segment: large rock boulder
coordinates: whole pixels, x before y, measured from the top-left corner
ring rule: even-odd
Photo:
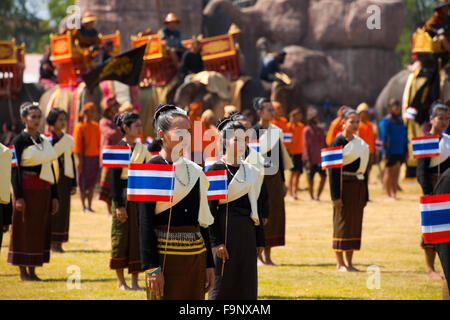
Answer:
[[[139,0],[117,0],[113,1],[99,0],[76,0],[76,4],[80,7],[83,13],[87,9],[97,17],[96,27],[98,31],[104,34],[109,34],[115,32],[115,30],[120,30],[121,34],[122,51],[130,48],[130,35],[145,31],[148,27],[155,32],[164,26],[163,21],[168,12],[174,12],[181,21],[180,28],[183,39],[187,39],[192,37],[192,35],[201,33],[202,25],[202,6],[203,0],[170,0],[172,1],[160,0],[145,1]]]
[[[231,22],[237,23],[243,31],[239,41],[252,75],[258,76],[260,64],[260,55],[256,44],[259,38],[265,38],[274,52],[284,46],[287,56],[283,68],[302,89],[302,95],[307,103],[320,103],[328,96],[333,103],[354,105],[366,101],[373,104],[378,94],[386,83],[400,68],[394,52],[403,26],[404,6],[400,0],[359,0],[355,1],[337,0],[284,0],[280,1],[260,0],[252,7],[241,9],[226,0],[211,0],[204,10],[205,22],[207,30],[225,31]],[[378,14],[379,28],[372,28],[373,17]]]

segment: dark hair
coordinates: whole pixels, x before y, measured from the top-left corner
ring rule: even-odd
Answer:
[[[47,117],[46,121],[49,126],[53,126],[56,122],[58,118],[61,114],[64,114],[67,118],[67,112],[60,108],[54,108],[52,109],[51,109]]]
[[[246,116],[239,112],[234,112],[230,114],[230,118],[231,117],[233,121],[249,121],[249,120]]]
[[[232,115],[228,116],[230,117],[224,118],[222,119],[217,126],[217,128],[220,134],[220,137],[223,143],[223,153],[226,153],[225,143],[224,142],[230,137],[227,137],[227,132],[231,131],[232,130],[233,132],[240,129],[244,131],[245,133],[246,129],[242,123],[235,119],[234,119]],[[236,112],[234,115],[236,116]]]
[[[439,111],[449,113],[450,111],[449,107],[439,100],[433,102],[430,108],[430,114],[432,118],[438,117],[437,116]]]
[[[400,104],[399,100],[395,99],[396,98],[392,98],[388,101],[388,105],[389,107],[396,106],[400,106]]]
[[[38,110],[40,111],[38,102],[32,102],[26,101],[28,102],[24,102],[20,107],[20,116],[25,118],[31,110]]]
[[[255,111],[262,110],[264,107],[264,103],[268,103],[272,102],[268,99],[263,97],[257,97],[253,99],[253,107]]]
[[[125,133],[125,129],[124,131],[123,125],[125,125],[128,127],[129,127],[135,122],[140,119],[139,115],[135,113],[131,112],[126,112],[122,114],[118,114],[114,117],[114,121],[116,124],[121,130],[124,135]]]
[[[350,115],[354,114],[358,115],[358,113],[353,109],[349,108],[349,109],[345,111],[342,115],[343,122],[344,121],[346,121],[349,117]]]
[[[152,122],[156,134],[155,143],[162,145],[162,141],[158,135],[158,131],[161,130],[165,133],[171,128],[172,122],[175,117],[182,117],[188,120],[187,113],[182,109],[176,105],[163,103],[159,105],[156,109]]]

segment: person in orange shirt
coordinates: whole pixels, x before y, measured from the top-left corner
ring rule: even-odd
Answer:
[[[302,122],[303,118],[303,115],[299,107],[290,112],[289,117],[288,129],[292,134],[292,141],[289,146],[288,151],[292,158],[294,166],[291,170],[291,174],[288,187],[289,187],[289,193],[292,200],[298,200],[297,193],[300,177],[303,171],[302,152],[303,154],[303,132],[304,126]]]
[[[100,133],[99,124],[94,121],[97,112],[94,103],[89,102],[84,105],[80,115],[80,121],[76,126],[73,133],[74,143],[73,153],[75,154],[77,162],[77,182],[80,190],[83,212],[94,212],[92,209],[92,202],[95,186],[98,181],[100,170],[99,164],[100,148]],[[86,208],[85,203],[86,197],[88,204]]]
[[[201,118],[203,131],[202,135],[203,139],[202,143],[203,147],[202,149],[204,153],[204,158],[215,157],[217,153],[216,150],[218,151],[219,141],[220,138],[219,133],[214,124],[216,123],[216,117],[214,113],[211,109],[206,109],[202,114]],[[211,144],[214,144],[214,149],[213,147]]]
[[[369,108],[368,104],[363,102],[357,107],[356,111],[360,116],[360,120],[358,134],[361,139],[368,144],[369,148],[370,157],[367,169],[367,176],[368,176],[367,180],[369,181],[370,174],[370,170],[375,159],[375,136],[372,122],[370,121],[370,117]]]
[[[202,150],[203,146],[202,137],[204,130],[203,125],[201,121],[201,116],[203,112],[203,104],[200,102],[192,102],[189,106],[188,118],[190,122],[191,126],[191,151],[192,161],[193,161],[200,165],[202,164]]]
[[[332,121],[328,130],[326,137],[326,144],[329,146],[339,133],[343,131],[342,125],[343,127],[342,115],[349,107],[345,105],[342,105],[337,112],[337,118]]]
[[[288,127],[288,121],[285,116],[284,118],[285,113],[284,109],[281,103],[277,101],[272,101],[272,104],[275,110],[275,116],[274,120],[270,121],[270,123],[276,126],[281,129],[284,133],[290,133],[290,131]],[[284,144],[287,150],[289,150],[290,142],[288,143],[285,142]]]
[[[275,116],[274,120],[270,121],[270,123],[280,128],[283,132],[287,132],[289,131],[288,126],[288,121],[284,115],[285,114],[284,109],[281,103],[277,101],[272,101],[272,104],[275,110]]]

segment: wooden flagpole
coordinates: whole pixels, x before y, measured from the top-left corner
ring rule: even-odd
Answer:
[[[341,205],[341,209],[340,209],[342,212],[343,200],[343,195],[342,197],[343,189],[343,163],[342,166],[340,168],[340,193]]]
[[[225,225],[225,248],[227,251],[227,242],[228,224],[228,190],[227,193],[227,199],[226,208]],[[221,272],[221,276],[223,277],[224,272],[225,258],[223,260]]]

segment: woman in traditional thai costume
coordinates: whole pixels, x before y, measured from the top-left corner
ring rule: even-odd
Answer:
[[[205,293],[211,289],[214,283],[214,262],[210,244],[208,228],[214,220],[209,208],[207,199],[208,181],[200,166],[181,156],[180,146],[184,149],[188,149],[190,142],[186,137],[191,128],[185,111],[173,105],[163,104],[157,107],[153,121],[156,132],[157,141],[162,142],[162,149],[159,156],[153,157],[149,164],[174,165],[175,171],[173,198],[171,202],[150,201],[138,203],[139,223],[139,230],[142,265],[144,270],[162,268],[147,277],[148,290],[150,298],[200,300],[205,298]],[[179,137],[184,137],[181,143]]]
[[[247,145],[244,155],[245,162],[249,163],[258,169],[263,180],[258,198],[258,213],[261,224],[264,226],[267,224],[269,216],[269,202],[268,197],[267,188],[264,182],[264,157],[258,152],[253,148],[252,148]],[[243,124],[246,130],[252,130],[252,125],[250,121],[247,117],[240,113],[236,113],[231,115],[231,119],[238,121]],[[261,233],[264,234],[264,228],[261,228]],[[250,135],[251,132],[247,131]],[[250,136],[249,134],[249,138],[253,138]],[[265,247],[265,240],[264,245]]]
[[[59,209],[57,213],[52,216],[52,231],[51,235],[52,247],[52,251],[57,252],[64,252],[61,244],[68,241],[71,205],[71,195],[76,194],[76,181],[74,156],[72,152],[74,144],[73,138],[69,135],[63,132],[67,124],[67,113],[63,110],[59,108],[53,108],[49,113],[47,117],[47,123],[50,127],[52,137],[51,142],[58,157],[58,159],[53,162],[53,166],[58,186]]]
[[[12,181],[15,203],[12,221],[11,239],[8,256],[8,263],[20,267],[20,280],[41,280],[36,276],[35,268],[49,262],[50,256],[51,234],[51,216],[58,211],[58,194],[56,181],[52,166],[53,161],[57,159],[57,154],[49,141],[38,133],[38,129],[42,114],[37,104],[27,102],[22,105],[20,109],[21,118],[25,125],[25,130],[12,140],[17,154],[18,166],[12,169]]]
[[[226,118],[218,125],[225,151],[224,157],[211,166],[207,171],[225,171],[227,175],[227,181],[228,191],[226,199],[208,201],[215,222],[210,228],[210,235],[215,261],[215,282],[213,290],[208,295],[208,300],[228,300],[232,299],[247,300],[257,300],[257,257],[264,247],[264,237],[259,219],[257,201],[263,178],[258,169],[243,160],[248,140],[245,136],[245,128],[241,123],[230,118]],[[240,130],[241,134],[236,132]]]
[[[103,112],[103,116],[99,122],[99,127],[101,135],[100,140],[100,152],[106,146],[116,145],[122,138],[122,132],[119,128],[114,121],[114,117],[118,112],[120,105],[114,96],[107,100],[105,109]],[[100,184],[99,199],[105,202],[107,206],[108,212],[111,218],[112,212],[111,208],[112,202],[112,197],[109,183],[108,174],[108,168],[103,166],[102,166],[101,170],[100,179]],[[102,157],[100,153],[100,163],[102,163]]]
[[[285,242],[285,205],[284,198],[287,192],[287,188],[285,182],[284,170],[290,170],[293,166],[292,161],[283,143],[283,131],[269,122],[274,119],[275,112],[270,100],[263,98],[255,98],[254,103],[254,107],[260,120],[253,128],[256,132],[256,137],[259,142],[260,153],[264,158],[264,182],[267,188],[269,205],[269,218],[267,223],[264,227],[265,239],[264,260],[261,259],[264,264],[275,265],[271,259],[271,248],[277,246],[284,246]]]
[[[420,158],[417,159],[417,169],[416,167],[418,181],[421,186],[424,195],[431,195],[441,174],[445,172],[450,166],[450,136],[444,133],[449,125],[449,108],[441,102],[437,101],[431,106],[431,115],[430,117],[431,129],[427,136],[438,136],[440,152],[439,156]],[[427,271],[428,276],[433,279],[441,279],[441,275],[436,272],[434,266],[436,254],[435,244],[425,244],[422,236],[421,245],[425,252]]]
[[[11,201],[10,184],[11,176],[12,154],[9,148],[0,143],[0,172],[2,173],[2,177],[6,183],[1,183],[0,186],[0,251],[3,237],[3,232],[7,230],[9,227],[11,216],[11,209],[12,211]]]
[[[127,286],[124,276],[124,269],[128,267],[128,271],[132,276],[131,289],[135,290],[139,290],[138,281],[138,274],[142,271],[139,244],[139,239],[137,221],[136,202],[132,201],[127,201],[127,190],[128,168],[108,168],[109,185],[111,186],[112,204],[112,218],[111,241],[112,252],[110,262],[110,268],[116,270],[117,278],[117,285],[118,289],[127,290],[131,288]],[[115,116],[115,122],[124,135],[122,140],[116,145],[124,147],[128,146],[131,150],[130,163],[146,163],[151,159],[151,155],[147,150],[146,146],[136,140],[141,136],[142,128],[142,124],[141,120],[137,114],[130,112],[126,113]]]
[[[333,218],[333,249],[336,254],[338,271],[358,271],[352,264],[353,251],[360,249],[362,228],[363,214],[364,209],[368,200],[367,171],[368,160],[370,155],[368,145],[360,138],[356,136],[359,125],[359,115],[353,110],[348,110],[343,113],[344,128],[343,133],[334,139],[330,147],[343,147],[343,167],[330,169],[329,176],[331,197],[333,202],[334,211]]]

